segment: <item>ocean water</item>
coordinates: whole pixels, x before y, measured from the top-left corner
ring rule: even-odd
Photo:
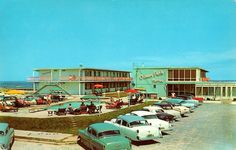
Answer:
[[[29,82],[23,81],[0,81],[0,86],[1,88],[16,89],[31,89],[33,88],[33,84]]]

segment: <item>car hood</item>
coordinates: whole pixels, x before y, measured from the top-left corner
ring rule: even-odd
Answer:
[[[6,141],[6,137],[2,136],[0,136],[0,144],[6,144],[7,140]]]
[[[169,124],[170,123],[163,120],[157,119],[149,119],[147,120],[149,124],[150,122],[152,125],[156,125],[160,126],[167,125],[168,127]]]

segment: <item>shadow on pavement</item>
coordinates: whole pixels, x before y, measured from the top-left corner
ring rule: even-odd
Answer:
[[[132,141],[132,144],[136,146],[144,145],[148,145],[153,144],[160,143],[160,142],[152,140],[148,140],[150,141]]]

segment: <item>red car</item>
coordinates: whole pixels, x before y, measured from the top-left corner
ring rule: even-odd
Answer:
[[[204,100],[204,98],[202,97],[192,97],[192,99],[197,100],[202,103]]]

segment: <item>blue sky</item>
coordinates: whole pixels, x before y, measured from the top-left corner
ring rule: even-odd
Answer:
[[[228,80],[236,79],[236,0],[117,0],[8,0],[0,0],[0,76],[0,81],[26,80],[27,77],[32,76],[32,70],[36,68],[42,68],[79,67],[80,63],[85,67],[93,67],[111,69],[131,70],[133,65],[156,66],[194,66],[201,67],[210,71],[208,75],[211,79]]]

